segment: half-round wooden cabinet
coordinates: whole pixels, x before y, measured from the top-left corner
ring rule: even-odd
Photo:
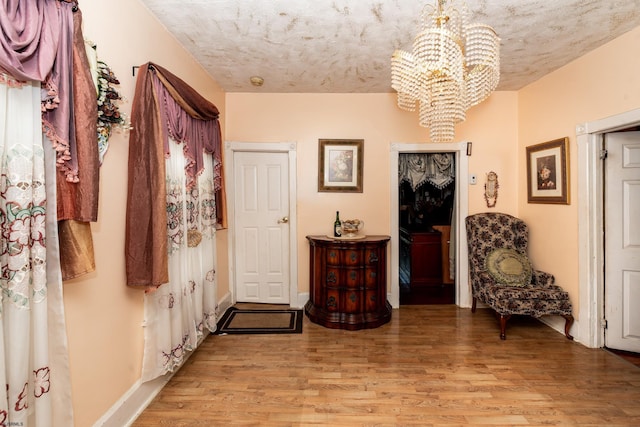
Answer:
[[[378,327],[390,321],[392,309],[386,297],[386,251],[390,236],[369,236],[359,239],[334,239],[327,236],[307,236],[310,246],[310,299],[305,306],[305,313],[312,322],[330,328],[354,330]]]

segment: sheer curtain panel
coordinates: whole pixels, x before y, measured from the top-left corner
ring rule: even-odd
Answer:
[[[68,362],[60,275],[55,253],[57,245],[47,246],[50,240],[56,240],[55,187],[47,185],[45,163],[49,158],[55,174],[55,154],[51,151],[52,158],[46,155],[41,127],[40,106],[40,82],[21,84],[4,75],[0,84],[0,260],[2,271],[0,283],[2,301],[0,307],[0,384],[7,384],[0,388],[0,425],[43,426],[72,425]],[[49,266],[48,255],[52,252],[53,261]],[[48,200],[53,200],[53,210],[48,204]]]
[[[170,138],[170,156],[166,161],[166,198],[169,265],[169,282],[152,291],[145,292],[145,342],[142,380],[147,381],[174,370],[182,364],[186,352],[194,350],[205,336],[216,328],[216,316],[215,243],[215,226],[216,222],[214,188],[213,157],[205,157],[205,168],[191,188],[187,190],[185,170],[186,159],[181,146]]]

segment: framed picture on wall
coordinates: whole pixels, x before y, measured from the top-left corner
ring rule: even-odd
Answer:
[[[360,139],[319,139],[318,192],[363,192],[363,150],[364,140]]]
[[[559,204],[570,204],[568,176],[569,178],[569,165],[568,161],[569,149],[569,139],[567,137],[527,147],[526,146],[527,164],[528,203]]]

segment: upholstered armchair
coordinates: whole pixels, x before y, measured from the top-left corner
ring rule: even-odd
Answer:
[[[500,339],[506,339],[506,323],[512,315],[525,315],[537,318],[547,315],[558,315],[565,318],[565,334],[568,339],[573,339],[569,332],[574,319],[572,315],[572,306],[567,292],[555,284],[553,275],[532,268],[526,253],[528,242],[528,228],[522,220],[507,214],[495,212],[471,215],[466,218],[466,227],[468,243],[470,276],[472,287],[472,313],[476,311],[477,301],[482,302],[495,311],[500,323]]]

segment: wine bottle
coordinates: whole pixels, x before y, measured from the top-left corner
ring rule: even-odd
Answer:
[[[339,211],[337,211],[336,214],[336,218],[334,224],[334,237],[341,237],[342,233],[342,229],[341,222],[339,218]]]

